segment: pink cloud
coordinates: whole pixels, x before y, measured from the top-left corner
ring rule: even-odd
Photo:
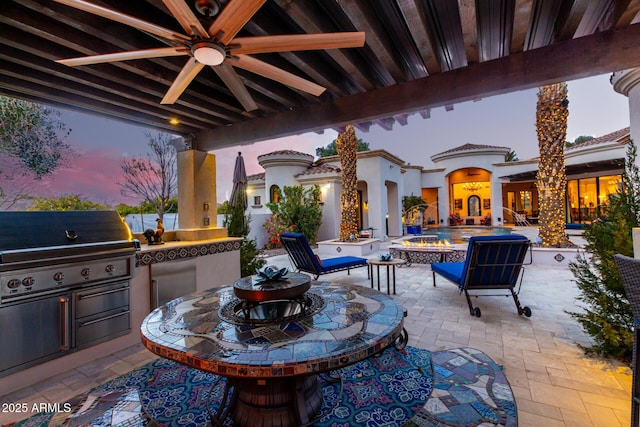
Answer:
[[[30,180],[26,185],[28,194],[40,197],[58,197],[66,195],[78,195],[85,199],[106,204],[113,208],[119,203],[125,203],[129,205],[137,205],[140,200],[122,196],[117,182],[123,178],[120,166],[122,158],[122,150],[115,147],[89,147],[85,144],[73,144],[75,152],[64,167],[58,169],[55,173],[40,180]],[[238,151],[242,152],[248,175],[263,172],[263,168],[258,164],[257,156],[279,150],[295,150],[314,155],[316,147],[325,146],[335,139],[335,132],[328,132],[322,135],[314,134],[306,134],[256,143],[251,145],[221,149],[211,152],[216,155],[217,174],[217,202],[221,203],[228,198],[232,185],[233,168]],[[5,184],[0,181],[0,188]]]
[[[114,149],[108,148],[86,149],[78,152],[73,158],[68,160],[68,165],[58,170],[50,176],[44,178],[36,184],[35,192],[37,196],[46,197],[77,194],[83,198],[98,202],[104,203],[112,207],[120,203],[136,205],[140,202],[136,199],[125,197],[120,194],[120,187],[117,182],[121,179],[122,173],[120,168],[121,156]]]

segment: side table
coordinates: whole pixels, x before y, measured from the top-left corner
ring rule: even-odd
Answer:
[[[390,295],[391,286],[391,282],[390,269],[391,267],[393,290],[393,295],[397,294],[396,293],[396,279],[395,268],[396,266],[405,264],[406,260],[397,258],[393,258],[387,261],[383,261],[375,259],[368,259],[367,262],[369,270],[369,274],[371,286],[371,289],[374,289],[374,266],[378,267],[377,268],[377,290],[380,291],[380,266],[386,266],[387,282],[387,294]]]

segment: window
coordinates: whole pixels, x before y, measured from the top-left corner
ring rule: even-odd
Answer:
[[[567,185],[568,222],[579,223],[587,223],[604,214],[608,211],[611,196],[619,192],[622,180],[621,175],[608,175],[595,178],[586,178],[575,180],[568,180]]]
[[[261,196],[254,196],[253,206],[260,206],[261,204]]]
[[[278,186],[276,185],[272,185],[270,188],[270,202],[273,203],[278,203],[279,201],[280,194],[280,190]]]
[[[614,175],[612,176],[602,176],[598,178],[598,205],[600,210],[600,214],[603,215],[607,213],[609,206],[611,196],[622,191],[621,184],[622,186],[622,177],[619,175]]]
[[[520,194],[520,209],[518,210],[522,210],[526,212],[524,213],[531,213],[532,205],[532,192],[530,191],[521,191]]]

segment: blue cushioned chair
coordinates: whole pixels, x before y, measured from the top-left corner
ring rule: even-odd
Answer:
[[[470,296],[469,291],[477,290],[500,289],[509,290],[514,299],[519,314],[531,317],[531,311],[529,307],[521,307],[518,296],[524,270],[523,263],[532,243],[525,236],[512,234],[508,235],[480,236],[472,237],[469,241],[465,262],[447,262],[430,264],[433,272],[434,287],[436,274],[440,275],[459,286],[460,291],[465,293],[471,316],[481,317],[480,307],[473,307]],[[514,289],[518,283],[520,278],[517,293]]]
[[[302,234],[298,233],[285,232],[281,235],[280,239],[284,247],[288,253],[292,263],[297,271],[307,272],[312,274],[315,281],[320,275],[338,271],[346,270],[350,273],[351,268],[363,267],[367,266],[367,262],[366,258],[347,256],[338,257],[325,259],[321,259],[314,254],[306,238]]]

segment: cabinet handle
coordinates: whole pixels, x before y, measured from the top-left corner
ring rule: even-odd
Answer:
[[[89,321],[83,322],[78,323],[79,327],[82,327],[87,326],[100,322],[118,317],[129,313],[131,311],[127,310],[124,310],[123,312],[104,317]]]
[[[70,314],[69,310],[70,306],[68,297],[59,297],[60,309],[60,333],[61,343],[60,350],[65,351],[69,350],[70,346]]]
[[[97,297],[114,293],[120,292],[124,290],[128,289],[128,286],[123,286],[123,287],[106,291],[93,293],[93,294],[80,295],[79,298],[81,300]]]

